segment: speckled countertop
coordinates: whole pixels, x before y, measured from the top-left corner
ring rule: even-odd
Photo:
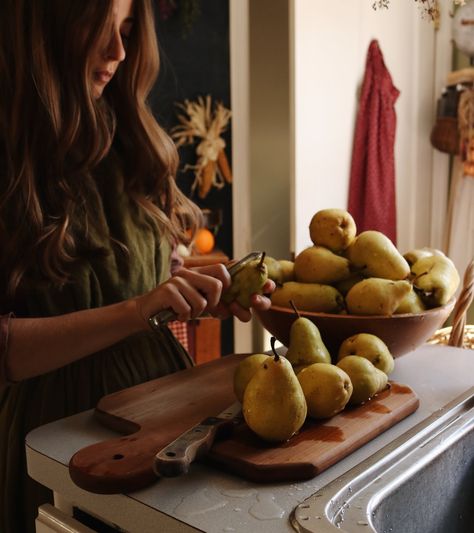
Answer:
[[[474,350],[425,345],[419,349],[396,360],[396,368],[390,379],[411,386],[420,397],[420,406],[417,411],[313,479],[305,482],[259,485],[201,464],[194,464],[187,476],[159,480],[153,485],[143,490],[124,495],[96,495],[78,488],[70,479],[67,466],[72,454],[86,446],[116,436],[113,432],[103,427],[94,419],[92,410],[40,427],[27,435],[26,444],[29,475],[58,494],[58,501],[67,501],[126,531],[141,533],[162,531],[168,533],[185,531],[278,533],[293,531],[288,517],[296,505],[461,394],[474,385]]]

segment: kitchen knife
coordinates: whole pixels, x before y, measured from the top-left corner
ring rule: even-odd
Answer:
[[[153,469],[158,476],[171,477],[179,476],[188,472],[190,465],[194,460],[209,451],[217,437],[224,438],[232,433],[233,428],[242,420],[241,407],[241,402],[236,402],[215,417],[208,417],[195,426],[185,432],[156,454],[154,461]]]
[[[148,321],[152,329],[159,329],[170,321],[176,319],[176,313],[171,309],[165,309],[159,313],[150,317]],[[227,267],[227,269],[232,277],[245,266],[252,261],[256,260],[261,258],[263,252],[259,251],[249,253],[247,256]]]

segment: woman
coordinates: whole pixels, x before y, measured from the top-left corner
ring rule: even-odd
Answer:
[[[33,531],[37,506],[50,499],[50,494],[26,475],[24,437],[33,427],[94,407],[102,395],[188,367],[191,359],[167,329],[157,333],[148,328],[147,317],[171,307],[182,321],[206,312],[219,316],[233,314],[246,322],[251,314],[234,303],[226,309],[220,302],[221,291],[231,283],[224,265],[179,270],[169,278],[171,243],[185,239],[184,218],[196,229],[199,210],[180,193],[174,182],[178,159],[174,145],[156,123],[145,101],[158,72],[158,54],[150,0],[2,0],[0,7],[0,303],[1,324],[0,332],[0,531],[7,533]],[[254,306],[264,309],[271,304],[266,297],[254,295]],[[275,288],[271,281],[264,290],[270,292]]]

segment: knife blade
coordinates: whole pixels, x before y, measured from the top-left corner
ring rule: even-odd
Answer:
[[[178,437],[155,455],[153,470],[158,476],[169,477],[174,477],[187,473],[192,462],[203,455],[210,450],[216,438],[224,438],[228,436],[232,433],[234,427],[242,420],[241,407],[241,403],[237,401],[215,417],[209,417],[185,432]]]
[[[170,321],[176,319],[176,313],[171,309],[166,309],[161,311],[157,314],[151,316],[148,320],[149,324],[152,329],[159,329],[164,326]],[[263,251],[255,251],[250,253],[240,260],[227,267],[227,269],[232,277],[245,266],[249,263],[254,260],[260,259],[262,255]]]

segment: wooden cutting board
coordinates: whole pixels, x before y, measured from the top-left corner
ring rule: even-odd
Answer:
[[[81,488],[98,493],[113,493],[130,492],[144,487],[158,480],[153,471],[153,460],[156,453],[184,432],[207,417],[217,415],[235,401],[232,386],[233,370],[247,354],[225,356],[218,360],[135,386],[104,397],[98,403],[95,413],[101,423],[124,435],[80,449],[70,460],[69,469],[72,480]],[[391,387],[362,406],[348,409],[326,421],[307,421],[299,433],[284,444],[272,445],[263,441],[253,434],[244,423],[238,426],[230,438],[215,443],[204,460],[243,477],[258,482],[297,481],[311,478],[321,472],[416,410],[419,404],[416,394],[407,386],[391,382]]]

